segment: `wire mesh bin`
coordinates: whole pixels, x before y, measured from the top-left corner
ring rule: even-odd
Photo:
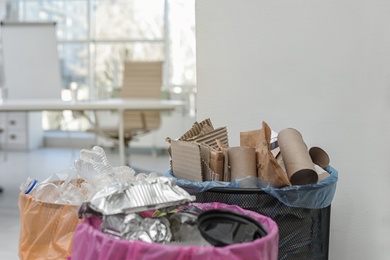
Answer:
[[[299,260],[328,259],[329,239],[330,214],[331,206],[319,209],[310,209],[290,207],[285,205],[275,198],[258,189],[226,188],[214,188],[198,193],[189,191],[191,194],[196,196],[196,201],[201,203],[214,202],[219,202],[234,205],[238,205],[244,209],[251,210],[272,218],[279,226],[279,259]]]
[[[338,174],[336,170],[329,166],[326,170],[330,173],[329,177],[317,184],[300,186],[292,186],[280,189],[274,188],[244,188],[238,187],[233,183],[226,184],[215,182],[191,183],[187,181],[176,179],[178,185],[180,186],[192,195],[196,196],[196,202],[202,203],[217,202],[233,205],[237,205],[244,209],[253,211],[272,218],[278,225],[279,229],[279,260],[327,260],[329,252],[330,222],[331,204],[335,191]],[[172,171],[166,174],[173,176]]]

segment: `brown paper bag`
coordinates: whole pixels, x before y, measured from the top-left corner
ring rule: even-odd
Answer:
[[[20,193],[19,198],[20,222],[19,253],[20,259],[40,259],[44,260],[53,259],[65,259],[70,255],[71,251],[74,232],[78,223],[82,221],[78,216],[79,205],[73,205],[49,203],[36,200],[34,197]]]
[[[290,186],[291,184],[287,177],[286,173],[283,171],[273,155],[270,150],[270,146],[271,130],[266,122],[262,122],[262,129],[245,132],[240,132],[240,146],[248,146],[252,147],[256,149],[257,161],[257,177],[267,180],[271,186],[276,187]]]

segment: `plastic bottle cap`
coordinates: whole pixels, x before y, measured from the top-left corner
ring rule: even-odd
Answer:
[[[215,246],[224,246],[237,243],[250,242],[258,238],[266,236],[267,232],[261,224],[248,216],[225,210],[209,210],[200,214],[198,218],[198,227],[203,237],[211,244]]]
[[[24,192],[26,194],[28,194],[33,190],[37,183],[37,180],[33,179],[32,180],[29,184]]]

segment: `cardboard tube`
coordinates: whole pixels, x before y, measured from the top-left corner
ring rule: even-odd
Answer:
[[[228,148],[228,160],[230,168],[231,180],[239,178],[243,178],[248,176],[252,176],[257,177],[256,160],[256,153],[254,148],[246,146],[240,146]]]
[[[318,165],[319,166],[324,169],[329,165],[330,161],[330,159],[328,155],[322,148],[318,147],[313,147],[309,149],[309,154],[311,158],[313,163]]]
[[[316,164],[315,165],[315,169],[318,175],[318,182],[319,182],[324,179],[330,176],[331,175],[327,172],[321,167]]]
[[[302,135],[296,129],[288,128],[281,131],[278,135],[278,142],[280,150],[285,166],[288,176],[292,185],[301,185],[317,183],[318,179],[318,175],[315,170],[314,165],[308,152],[307,147],[302,138]]]

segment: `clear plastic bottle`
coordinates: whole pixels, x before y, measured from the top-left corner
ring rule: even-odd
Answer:
[[[25,194],[30,194],[32,191],[36,186],[38,182],[37,180],[32,178],[29,175],[24,182],[22,182],[19,188],[21,192],[23,192]]]

